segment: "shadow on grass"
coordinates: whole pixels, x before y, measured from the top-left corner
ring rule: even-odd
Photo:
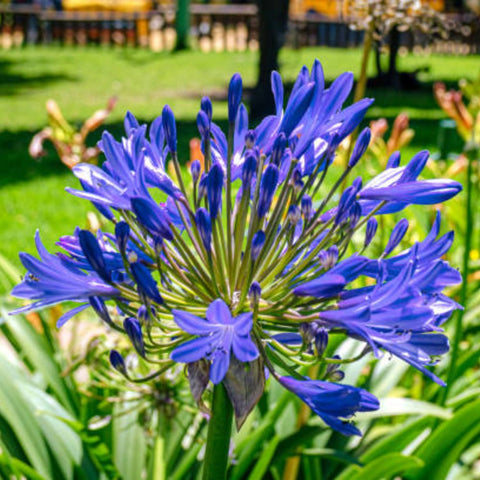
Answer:
[[[19,94],[26,89],[37,88],[42,88],[49,83],[67,81],[76,81],[77,77],[62,72],[56,73],[44,73],[37,75],[26,75],[16,72],[15,67],[21,62],[10,59],[0,59],[0,96],[11,96]]]
[[[34,160],[29,156],[28,147],[34,133],[30,131],[14,131],[5,130],[0,132],[0,150],[1,154],[0,167],[0,187],[39,178],[65,174],[69,169],[62,164],[50,142],[45,143],[47,155],[39,160]],[[177,125],[179,156],[181,163],[187,163],[189,159],[189,141],[193,138],[199,136],[195,121],[177,120]],[[106,125],[105,129],[109,131],[118,140],[125,134],[122,121]],[[88,144],[93,145],[100,139],[103,128],[89,135]],[[227,124],[226,119],[221,119],[217,122],[224,131]],[[140,123],[150,124],[151,120],[138,119]],[[82,122],[71,122],[77,124]],[[103,156],[99,159],[102,161]]]

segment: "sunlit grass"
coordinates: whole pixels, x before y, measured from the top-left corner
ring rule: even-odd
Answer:
[[[30,137],[46,124],[45,101],[50,98],[56,99],[68,121],[79,123],[96,109],[102,107],[111,95],[118,95],[119,101],[108,123],[109,128],[120,135],[124,112],[131,109],[142,121],[149,121],[158,116],[164,103],[171,105],[179,122],[180,153],[184,160],[188,159],[188,140],[196,134],[194,121],[202,95],[210,95],[213,100],[215,118],[222,123],[226,117],[226,86],[232,73],[237,71],[242,74],[246,88],[254,85],[257,67],[257,54],[252,52],[203,54],[195,52],[173,54],[127,49],[38,47],[0,52],[0,150],[1,154],[0,197],[0,252],[18,266],[17,251],[33,251],[33,233],[39,227],[46,245],[50,248],[60,235],[70,233],[76,225],[85,225],[86,212],[91,209],[89,204],[65,193],[64,186],[76,186],[76,181],[51,150],[48,157],[37,163],[29,158],[27,150]],[[400,58],[399,67],[404,70],[413,70],[421,66],[430,66],[430,71],[421,75],[426,86],[418,91],[400,92],[388,89],[368,91],[366,95],[375,97],[376,101],[369,114],[369,118],[385,117],[392,119],[402,110],[410,114],[417,135],[405,153],[407,157],[420,149],[427,148],[435,151],[439,119],[444,116],[433,100],[430,87],[435,80],[454,82],[464,76],[472,78],[479,74],[477,57],[410,57]],[[281,56],[282,75],[291,83],[302,64],[311,64],[315,57],[322,61],[328,82],[345,70],[359,71],[359,49],[344,50],[321,48],[310,48],[296,51],[284,50]]]

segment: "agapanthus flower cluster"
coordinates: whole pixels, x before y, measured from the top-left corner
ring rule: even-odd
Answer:
[[[429,154],[421,151],[402,167],[399,153],[393,153],[384,171],[367,182],[352,174],[371,140],[368,127],[359,134],[344,172],[328,176],[339,144],[359,126],[373,100],[368,98],[343,108],[354,82],[352,73],[341,74],[327,89],[320,63],[316,60],[311,70],[303,66],[285,107],[284,90],[279,73],[271,74],[276,113],[265,118],[256,128],[250,130],[247,111],[242,102],[242,79],[237,73],[231,79],[228,94],[228,135],[212,121],[212,102],[204,96],[197,119],[205,162],[193,161],[189,172],[182,171],[177,154],[176,120],[168,105],[148,129],[127,112],[124,137],[118,142],[106,131],[99,145],[107,159],[101,167],[82,163],[73,169],[83,189],[67,189],[74,195],[90,201],[114,226],[114,233],[80,230],[58,241],[62,253],[47,253],[37,233],[36,242],[40,260],[22,252],[21,259],[28,272],[12,294],[34,301],[16,312],[22,312],[68,301],[80,304],[59,319],[59,327],[83,309],[90,308],[111,328],[126,335],[136,353],[153,367],[148,379],[184,363],[194,397],[200,402],[207,385],[224,383],[240,425],[261,396],[268,375],[302,399],[331,427],[347,435],[360,433],[350,420],[357,412],[378,409],[378,400],[365,390],[342,383],[341,363],[353,360],[337,356],[328,343],[333,335],[349,336],[365,345],[362,354],[388,352],[416,367],[438,383],[443,383],[427,368],[448,350],[448,341],[440,327],[459,306],[442,293],[445,288],[461,282],[460,274],[442,259],[452,244],[453,232],[440,236],[440,214],[425,239],[400,253],[394,253],[410,227],[406,218],[398,221],[380,255],[374,238],[377,230],[377,216],[401,211],[410,204],[428,205],[446,201],[461,191],[461,185],[451,180],[419,180]],[[134,372],[127,368],[122,353],[114,350],[110,356],[112,366],[130,380],[140,381]],[[320,364],[319,378],[308,379],[309,366]],[[170,158],[176,174],[169,175],[165,164]]]

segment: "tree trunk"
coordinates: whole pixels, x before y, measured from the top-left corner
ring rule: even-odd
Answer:
[[[393,27],[389,35],[389,62],[387,78],[388,86],[395,88],[401,88],[401,84],[400,77],[397,67],[397,62],[398,52],[400,45],[400,33],[396,27]]]
[[[177,6],[175,23],[176,31],[176,42],[175,49],[176,51],[183,50],[188,48],[188,37],[190,25],[190,13],[189,8],[190,4],[190,0],[177,0]]]
[[[258,77],[257,84],[252,94],[251,103],[251,114],[252,118],[257,119],[274,112],[274,104],[270,86],[270,77],[272,70],[278,70],[278,54],[285,41],[288,19],[288,12],[289,0],[258,0],[259,16],[260,25],[259,32],[260,54]]]

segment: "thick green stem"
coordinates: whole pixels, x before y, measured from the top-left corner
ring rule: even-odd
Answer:
[[[219,384],[214,386],[210,421],[209,422],[206,448],[203,475],[203,480],[225,480],[228,463],[228,459],[233,415],[233,409],[225,388],[223,384]]]
[[[460,296],[460,303],[465,309],[468,296],[468,280],[471,246],[474,227],[473,206],[473,163],[478,157],[478,149],[475,145],[471,145],[466,151],[468,164],[467,169],[466,200],[466,229],[462,268],[462,273],[463,281]],[[440,403],[445,404],[450,389],[455,378],[459,349],[459,345],[463,332],[462,326],[463,322],[464,309],[457,311],[455,325],[455,331],[451,351],[451,358],[447,378],[447,385],[443,391]]]

